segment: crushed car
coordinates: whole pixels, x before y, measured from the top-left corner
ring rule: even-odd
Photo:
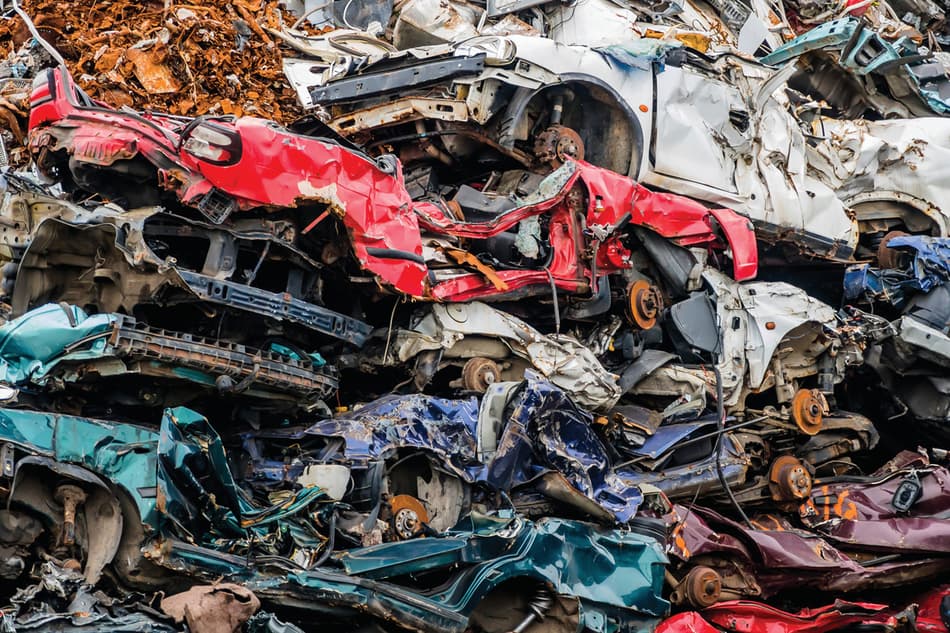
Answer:
[[[312,483],[333,491],[358,512],[352,538],[374,540],[409,537],[449,526],[472,507],[490,507],[501,493],[525,516],[579,516],[609,524],[636,522],[645,487],[685,501],[703,490],[707,504],[754,506],[801,503],[812,490],[812,475],[873,447],[878,439],[873,425],[857,416],[829,418],[826,430],[804,440],[756,419],[757,426],[732,421],[720,431],[715,415],[700,415],[686,408],[663,414],[633,405],[619,405],[602,417],[588,413],[559,388],[528,371],[526,381],[494,383],[481,398],[450,399],[421,395],[385,396],[354,410],[308,426],[247,432],[233,450],[242,465],[244,480],[263,492]]]
[[[666,557],[655,530],[618,530],[570,520],[547,518],[534,522],[511,515],[468,515],[440,535],[395,543],[335,551],[336,506],[320,487],[310,486],[263,505],[243,492],[229,470],[221,440],[203,417],[186,408],[166,409],[159,430],[129,424],[11,409],[0,411],[6,504],[3,539],[5,577],[11,581],[23,574],[34,547],[48,552],[52,563],[79,571],[94,586],[107,573],[123,585],[148,589],[181,586],[224,575],[250,589],[264,603],[332,617],[371,618],[419,631],[462,631],[472,624],[486,631],[500,631],[547,616],[572,628],[651,630],[669,607],[660,594]],[[430,590],[405,588],[399,580],[407,575],[430,579]],[[567,559],[581,555],[589,569],[581,582]],[[519,609],[508,597],[512,592],[524,594]]]
[[[946,9],[931,0],[396,0],[237,0],[227,3],[9,0],[0,15],[0,339],[0,630],[183,633],[306,633],[317,630],[513,633],[863,631],[947,633],[950,616],[948,397],[950,234],[945,174],[950,71]]]
[[[528,180],[524,191],[467,188],[468,199],[457,197],[452,202],[413,202],[405,186],[399,162],[387,155],[375,159],[330,137],[287,131],[268,121],[248,117],[183,120],[161,115],[127,115],[94,103],[79,90],[62,67],[35,80],[31,114],[31,147],[44,174],[70,178],[78,189],[100,194],[131,208],[159,204],[164,189],[214,224],[244,217],[240,211],[269,212],[266,218],[290,220],[288,239],[308,242],[308,255],[328,263],[342,257],[340,238],[345,235],[358,267],[373,274],[379,282],[407,295],[457,301],[550,292],[552,286],[568,293],[598,296],[601,277],[630,267],[630,252],[623,244],[626,225],[643,226],[682,244],[729,249],[738,280],[755,276],[757,257],[754,237],[745,219],[726,209],[711,209],[671,194],[656,193],[618,174],[574,160],[542,179]],[[519,186],[517,173],[500,186]],[[460,240],[473,240],[474,253],[461,246]],[[447,265],[445,272],[430,264],[433,260]]]
[[[680,589],[674,600],[700,609],[720,601],[740,598],[767,599],[806,588],[844,594],[930,581],[947,573],[944,507],[946,466],[931,463],[925,455],[899,455],[895,462],[868,476],[845,474],[814,480],[794,515],[776,513],[748,516],[737,522],[705,507],[677,505],[665,516],[672,527],[670,553],[678,562],[673,571]]]
[[[950,315],[948,299],[950,272],[947,268],[947,239],[903,235],[894,233],[881,246],[883,268],[867,264],[850,267],[844,275],[844,295],[856,304],[850,308],[849,319],[864,333],[868,343],[863,367],[871,374],[873,387],[881,387],[873,401],[886,412],[888,421],[908,420],[914,423],[921,436],[945,447],[948,436],[948,390],[942,368],[947,367]]]
[[[276,343],[264,350],[199,338],[143,325],[125,315],[110,313],[89,315],[79,308],[61,303],[42,306],[0,327],[0,382],[8,388],[22,392],[24,402],[41,400],[47,406],[59,396],[72,402],[60,404],[66,410],[75,407],[79,398],[90,399],[113,404],[134,402],[149,407],[180,405],[209,392],[219,397],[233,396],[258,401],[266,400],[272,408],[281,400],[287,409],[314,406],[335,391],[338,385],[338,376],[318,354],[302,357]],[[109,394],[103,394],[100,389],[103,378],[110,381]],[[121,384],[134,377],[134,383],[123,389]]]
[[[643,39],[613,43],[599,47],[567,46],[545,37],[485,35],[444,47],[421,48],[412,55],[369,57],[358,74],[342,75],[314,49],[311,58],[287,59],[284,69],[305,107],[328,110],[332,128],[371,147],[399,152],[408,171],[417,172],[422,186],[439,191],[454,188],[453,165],[469,163],[471,156],[492,152],[498,165],[510,161],[541,172],[567,158],[578,157],[659,188],[737,210],[755,223],[759,237],[771,243],[792,243],[796,248],[783,250],[783,257],[795,261],[800,252],[836,261],[867,257],[887,230],[902,229],[926,235],[946,236],[950,227],[943,211],[947,193],[923,174],[909,174],[901,184],[836,178],[814,154],[836,151],[835,135],[810,124],[809,112],[798,113],[803,96],[785,94],[794,65],[781,69],[726,53],[706,56],[677,41]],[[418,96],[406,93],[406,84],[388,84],[387,77],[414,69],[419,75]],[[453,59],[462,69],[446,76],[425,74],[422,69],[440,67]],[[904,200],[901,194],[908,189],[923,189],[926,195]],[[776,65],[786,59],[781,48],[766,60]],[[915,124],[911,119],[889,123],[896,129]]]
[[[804,631],[816,633],[865,629],[896,633],[900,631],[913,630],[915,620],[912,607],[900,612],[885,605],[869,603],[857,603],[839,600],[827,606],[790,613],[765,604],[742,600],[722,602],[698,612],[694,611],[679,614],[668,619],[656,630],[660,633],[712,633],[723,629],[755,632],[770,630],[780,630],[789,632]]]

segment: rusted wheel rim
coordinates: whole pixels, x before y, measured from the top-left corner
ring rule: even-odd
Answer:
[[[536,138],[534,146],[534,154],[540,162],[555,168],[560,166],[569,159],[578,160],[583,160],[585,153],[584,143],[579,134],[571,128],[560,125],[554,125],[541,132]]]
[[[426,509],[420,501],[413,496],[404,494],[394,496],[390,503],[392,514],[391,524],[394,533],[399,540],[407,540],[419,535],[423,529],[423,524],[428,523],[429,519]]]
[[[580,136],[576,131],[569,127],[559,126],[558,131],[558,137],[556,145],[556,154],[558,161],[562,163],[569,159],[579,160],[583,160],[585,152],[584,144]]]
[[[815,389],[801,389],[795,395],[792,402],[792,418],[803,434],[814,435],[820,431],[824,413],[828,407],[827,401],[822,393]]]
[[[638,280],[628,287],[628,311],[633,323],[642,329],[646,330],[655,326],[662,306],[662,300],[657,288],[643,280]]]
[[[480,357],[476,357],[467,361],[463,367],[462,372],[462,381],[465,389],[478,392],[484,392],[492,384],[499,381],[501,377],[501,372],[496,362],[489,359]]]
[[[890,231],[884,236],[879,245],[877,251],[877,258],[879,267],[884,268],[896,268],[899,264],[900,254],[896,251],[888,247],[888,243],[895,238],[909,235],[902,231]]]
[[[787,455],[777,458],[770,468],[769,481],[773,499],[777,501],[799,501],[808,497],[812,489],[812,477],[801,461],[792,456]]]
[[[700,566],[690,570],[684,582],[686,598],[689,603],[696,608],[703,608],[708,607],[719,601],[722,589],[722,583],[720,575],[714,570],[708,567]]]

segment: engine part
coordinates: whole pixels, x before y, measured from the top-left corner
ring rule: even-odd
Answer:
[[[76,509],[86,501],[86,493],[80,487],[70,484],[64,484],[57,487],[54,497],[56,501],[63,505],[63,527],[60,539],[60,545],[64,547],[69,547],[75,544],[76,532]]]

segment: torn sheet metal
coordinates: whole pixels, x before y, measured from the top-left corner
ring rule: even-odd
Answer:
[[[829,333],[835,331],[837,324],[834,310],[791,284],[776,282],[742,285],[727,282],[716,287],[724,305],[719,308],[723,323],[730,323],[744,312],[746,324],[745,357],[747,364],[746,389],[761,391],[767,378],[767,372],[779,366],[786,375],[773,377],[778,383],[818,372],[818,357],[831,346]],[[722,283],[723,278],[711,272],[709,278]],[[724,354],[733,361],[738,360],[734,354]]]
[[[188,409],[179,407],[165,411],[160,432],[144,427],[79,417],[6,409],[0,414],[0,433],[5,441],[30,453],[50,457],[58,463],[77,466],[89,473],[86,477],[99,475],[122,490],[132,505],[123,505],[124,511],[132,512],[126,520],[141,528],[139,534],[175,533],[198,539],[204,545],[226,549],[250,545],[244,539],[252,534],[256,547],[273,548],[275,543],[263,537],[277,525],[323,498],[320,488],[308,488],[290,494],[275,506],[256,505],[236,484],[231,474],[220,438],[203,417]],[[310,544],[319,548],[323,540],[312,536]],[[133,570],[137,560],[129,560],[125,572]],[[304,537],[305,531],[294,536]]]
[[[483,466],[476,456],[475,443],[475,426],[478,414],[478,403],[475,399],[453,400],[417,395],[404,396],[390,395],[377,400],[348,414],[315,423],[305,431],[310,435],[343,438],[345,443],[344,453],[346,461],[364,468],[374,461],[405,448],[416,448],[434,452],[441,457],[443,466],[469,481],[478,479]]]
[[[615,436],[605,419],[596,420],[555,387],[528,371],[525,383],[496,383],[479,404],[474,400],[451,400],[426,396],[385,396],[350,413],[317,423],[305,431],[262,431],[245,436],[244,445],[252,464],[247,476],[262,482],[301,481],[311,464],[341,464],[350,467],[354,478],[413,450],[433,457],[439,468],[472,485],[482,482],[511,496],[516,506],[531,511],[530,497],[538,495],[607,522],[629,522],[641,501],[640,486],[652,484],[674,499],[692,499],[700,490],[710,498],[723,499],[722,476],[745,503],[760,504],[771,498],[767,483],[759,469],[759,456],[765,451],[768,434],[759,435],[753,430],[726,433],[719,442],[714,419],[661,424],[636,444]],[[840,459],[850,450],[857,451],[873,446],[877,439],[872,427],[865,428],[859,415],[853,419],[828,418],[824,433],[802,444],[797,452],[801,459],[817,466],[831,458]],[[267,442],[278,441],[296,456],[290,463],[270,457]],[[299,448],[309,435],[342,441],[339,453],[330,442],[304,451]],[[565,481],[567,497],[556,489],[555,478]],[[358,506],[353,496],[342,499]],[[424,507],[434,501],[421,498]]]
[[[875,324],[876,330],[883,333],[879,342],[869,348],[866,366],[875,372],[890,420],[906,417],[905,422],[910,423],[921,442],[928,441],[942,447],[950,436],[950,381],[942,373],[950,363],[950,339],[946,332],[946,320],[936,323],[940,330],[920,318],[927,313],[916,313],[910,316],[903,316],[893,323]],[[941,303],[946,304],[946,298],[941,296]]]
[[[859,250],[858,236],[876,232],[874,221],[914,224],[914,229],[946,236],[945,192],[933,184],[941,180],[910,172],[901,184],[869,181],[874,170],[837,179],[805,137],[785,89],[794,67],[776,71],[764,65],[721,57],[706,60],[686,49],[660,42],[648,53],[643,39],[599,49],[561,45],[547,38],[545,37],[479,38],[463,47],[466,55],[477,49],[509,50],[474,81],[442,82],[451,101],[465,97],[474,122],[486,128],[499,146],[512,149],[531,140],[529,129],[518,122],[528,112],[547,107],[548,94],[561,93],[572,95],[559,118],[584,140],[586,160],[659,187],[737,209],[755,222],[761,236],[772,242],[794,242],[809,252],[833,259],[849,259]],[[470,151],[443,138],[442,143],[456,160],[467,158]],[[500,104],[485,96],[496,94],[499,83],[514,92],[514,98]],[[602,110],[602,116],[584,117],[574,114],[572,103]],[[706,133],[697,133],[690,121],[704,120]],[[605,143],[605,120],[615,132],[610,143]],[[913,120],[884,123],[899,128],[914,124]],[[947,146],[938,135],[923,136],[939,146]],[[681,140],[688,133],[694,140],[684,152]],[[853,122],[829,119],[828,128]],[[350,114],[344,111],[334,115],[342,121]],[[858,225],[848,209],[856,211]],[[649,107],[656,102],[656,117]],[[812,135],[825,136],[819,128]],[[904,200],[905,193],[918,199]],[[613,87],[605,95],[603,86]]]
[[[295,541],[304,537],[316,518],[304,512],[292,530],[286,522],[323,496],[319,488],[308,488],[289,495],[269,510],[252,506],[229,473],[219,438],[201,417],[186,409],[168,409],[160,434],[135,427],[80,418],[4,410],[0,415],[3,438],[25,452],[50,454],[65,463],[80,465],[108,477],[137,503],[140,512],[131,511],[126,520],[145,520],[148,532],[163,537],[144,544],[148,560],[197,578],[223,576],[242,581],[241,593],[250,591],[264,603],[300,606],[317,613],[328,608],[345,608],[386,621],[395,618],[416,631],[463,631],[485,597],[508,581],[533,582],[547,595],[562,596],[580,607],[574,610],[576,622],[594,625],[606,617],[619,618],[634,630],[649,630],[669,608],[660,594],[665,557],[657,529],[612,530],[570,520],[544,519],[536,523],[512,516],[471,516],[440,538],[428,538],[347,551],[334,557],[338,566],[308,570],[272,554],[260,559],[261,568],[247,566],[256,551],[276,546],[268,530],[283,524]],[[438,591],[423,593],[389,582],[410,571],[417,574],[440,570],[448,573]],[[575,556],[586,570],[581,581],[566,562]],[[243,552],[240,544],[249,531],[254,535],[254,549]],[[195,602],[190,600],[183,617],[198,616]],[[199,589],[208,596],[226,587]],[[172,533],[195,541],[176,540]]]
[[[892,230],[935,236],[946,236],[950,227],[946,213],[948,195],[944,171],[950,145],[950,121],[936,118],[901,119],[874,121],[821,118],[813,124],[813,132],[824,139],[809,150],[809,167],[814,176],[835,190],[842,201],[852,209],[864,233],[882,237]]]
[[[564,392],[529,374],[525,386],[510,404],[511,414],[504,427],[487,474],[488,480],[505,489],[532,481],[546,470],[552,470],[566,476],[575,488],[615,515],[619,522],[624,523],[632,519],[642,499],[639,489],[619,477],[610,464],[607,448],[591,427],[592,415],[572,402]]]
[[[486,599],[493,590],[510,591],[515,585],[533,588],[529,596],[541,592],[567,600],[573,607],[560,615],[551,610],[554,620],[566,618],[571,626],[598,627],[610,618],[637,632],[647,633],[668,610],[668,603],[659,596],[665,557],[655,534],[646,531],[607,530],[577,521],[545,518],[537,523],[516,518],[473,515],[441,538],[414,540],[348,551],[336,557],[344,567],[251,577],[246,584],[264,602],[299,605],[311,609],[332,606],[354,616],[371,616],[415,631],[460,633],[483,616],[479,606],[493,609],[492,616],[501,616],[504,607]],[[239,570],[242,559],[225,559],[209,549],[203,558],[190,558],[186,549],[174,546],[158,554],[170,565],[191,569],[199,567]],[[423,593],[396,583],[408,572],[422,577],[427,572],[444,572],[436,590]],[[565,571],[567,559],[577,557],[588,571],[581,577]],[[532,611],[524,607],[509,616],[514,626]]]
[[[870,310],[880,310],[894,320],[863,312],[853,307],[849,308],[850,319],[859,332],[864,332],[869,342],[864,365],[876,375],[891,420],[906,416],[921,437],[943,445],[950,431],[950,385],[943,373],[950,364],[950,287],[946,283],[947,274],[943,239],[893,234],[882,243],[880,260],[891,268],[865,266],[849,268],[844,275],[844,294],[871,304]]]
[[[304,488],[289,494],[278,503],[267,506],[257,505],[237,483],[232,475],[221,439],[205,418],[186,408],[180,407],[165,411],[157,447],[157,479],[164,532],[188,538],[198,537],[203,544],[215,544],[223,548],[244,546],[250,548],[256,545],[276,552],[277,543],[264,538],[268,533],[279,529],[283,522],[325,498],[323,490],[316,487]],[[315,529],[305,523],[303,529],[293,534],[302,545],[313,544],[320,548],[322,539],[313,533]]]
[[[131,633],[179,633],[180,629],[172,620],[150,606],[144,596],[132,593],[122,597],[109,596],[86,583],[82,575],[74,569],[61,566],[52,561],[47,561],[38,568],[37,582],[16,592],[0,618],[4,627],[17,631],[59,631],[63,633],[92,633],[104,631],[119,631]]]
[[[741,413],[749,396],[773,390],[777,403],[787,403],[792,400],[799,381],[818,375],[824,367],[832,367],[820,389],[829,391],[844,378],[847,366],[861,362],[863,351],[859,344],[840,334],[838,320],[834,309],[810,296],[803,290],[785,282],[757,282],[738,284],[714,270],[707,269],[703,275],[710,297],[714,297],[718,322],[715,328],[722,341],[719,364],[727,409],[731,413]],[[707,369],[669,364],[654,371],[632,387],[632,394],[659,394],[680,389],[695,399],[715,389],[715,376]],[[690,322],[687,327],[697,328],[698,324]]]
[[[462,560],[466,556],[483,567],[502,548],[517,553],[516,560],[530,566],[522,571],[530,577],[550,581],[557,593],[580,599],[580,623],[585,626],[597,622],[597,616],[607,605],[620,606],[640,614],[633,615],[633,622],[642,618],[645,626],[650,615],[665,612],[667,604],[655,595],[655,584],[651,584],[660,568],[656,543],[645,529],[626,532],[593,529],[582,523],[552,519],[545,519],[533,525],[521,521],[505,522],[474,516],[448,533],[442,544],[424,539],[348,552],[339,557],[345,568],[351,574],[369,577],[395,577],[415,569]],[[587,581],[561,574],[541,571],[548,568],[554,569],[569,545],[573,545],[577,556],[584,556],[584,552],[602,548],[605,557],[585,557],[582,566],[593,563],[595,567],[584,575]],[[496,565],[500,573],[492,584],[496,586],[512,576],[513,564]],[[464,588],[456,585],[435,595],[440,601]],[[608,589],[625,576],[633,581],[623,583],[629,589]],[[515,538],[500,538],[506,526]],[[477,585],[474,589],[481,593],[486,587]],[[627,547],[630,554],[620,554]]]
[[[315,220],[326,210],[341,219],[354,240],[353,246],[362,265],[380,274],[385,282],[405,287],[414,297],[423,295],[424,270],[418,226],[402,182],[398,161],[379,161],[322,139],[293,134],[267,120],[244,117],[235,120],[197,121],[186,127],[177,119],[154,115],[149,119],[96,109],[75,99],[73,81],[64,68],[50,71],[48,84],[42,82],[34,95],[31,126],[34,130],[33,147],[37,151],[67,150],[76,165],[107,167],[117,161],[140,155],[155,166],[156,178],[175,191],[183,202],[196,207],[218,225],[238,209],[293,207],[305,204],[321,207],[311,218]],[[77,127],[56,126],[72,115],[85,120]],[[107,146],[95,147],[101,143],[100,131],[109,134]],[[315,221],[298,228],[304,230]]]
[[[473,119],[495,143],[494,149],[514,149],[532,142],[529,114],[540,108],[544,117],[554,116],[583,140],[586,160],[654,186],[734,209],[753,220],[761,233],[777,240],[792,240],[812,252],[835,258],[849,258],[857,244],[856,228],[832,190],[809,174],[805,140],[797,120],[787,109],[787,99],[780,90],[786,77],[763,65],[724,56],[711,60],[663,40],[635,39],[601,49],[564,45],[544,37],[477,38],[457,48],[456,55],[470,55],[479,49],[495,59],[477,79],[442,83],[453,100],[464,95]],[[686,160],[680,140],[693,120],[707,121],[707,132],[690,145]],[[571,95],[561,114],[553,115],[548,97],[556,93]],[[450,144],[445,146],[456,159],[464,158],[471,150]],[[502,86],[514,94],[503,102],[492,98]],[[301,90],[300,75],[288,78]],[[343,80],[367,80],[373,73]],[[345,110],[337,115],[342,119],[349,115]]]
[[[153,114],[146,118],[98,109],[76,100],[69,75],[62,69],[49,71],[50,82],[37,84],[33,97],[31,144],[44,171],[69,170],[77,185],[112,197],[127,198],[132,190],[120,188],[124,178],[102,178],[111,168],[122,174],[126,161],[140,156],[153,166],[155,174],[134,174],[137,178],[156,179],[174,192],[183,203],[194,207],[216,225],[240,211],[303,207],[305,215],[294,229],[304,236],[331,215],[342,222],[359,265],[379,278],[380,282],[412,297],[459,301],[502,296],[529,288],[534,295],[551,286],[574,294],[597,293],[601,277],[631,267],[621,238],[628,222],[651,229],[684,245],[730,251],[736,279],[753,278],[758,267],[753,230],[741,217],[726,209],[710,210],[686,198],[651,191],[625,177],[585,163],[568,160],[505,213],[489,218],[456,218],[446,203],[412,202],[404,185],[400,162],[388,154],[377,159],[328,139],[294,134],[262,119],[196,120],[185,126],[178,120]],[[454,242],[472,238],[493,239],[526,218],[548,213],[555,227],[548,235],[551,250],[560,254],[544,265],[516,266],[502,258],[496,278],[485,280],[485,267],[433,283],[423,250],[422,228]],[[591,236],[584,233],[572,213],[583,208]],[[592,261],[582,256],[582,244],[596,250]],[[587,186],[586,196],[574,190],[575,183]],[[712,218],[717,219],[720,231],[713,228]],[[108,144],[101,140],[108,130]]]
[[[829,54],[841,73],[853,81],[866,82],[863,99],[867,107],[889,117],[940,116],[950,114],[950,78],[943,63],[931,55],[929,50],[908,37],[901,37],[892,42],[856,17],[846,17],[821,24],[759,59],[765,64],[781,65],[795,59],[803,67],[809,66],[820,74],[830,74],[830,69],[822,67],[821,61],[807,59],[818,51]],[[865,114],[851,104],[839,102],[839,93],[820,90],[832,83],[825,80],[823,84],[809,86],[812,97],[827,99],[833,105],[846,112],[849,118],[858,118]],[[877,88],[883,82],[888,89],[882,92]],[[806,75],[803,81],[810,82]]]
[[[752,434],[728,433],[723,435],[721,441],[716,441],[715,421],[708,419],[702,422],[664,425],[639,449],[618,448],[624,459],[616,468],[617,475],[625,481],[643,488],[648,485],[654,486],[673,500],[682,501],[690,500],[703,493],[709,501],[716,499],[721,501],[725,492],[722,486],[723,479],[736,493],[755,500],[757,483],[753,470],[753,456],[761,446],[761,440]]]
[[[444,2],[437,0],[408,0],[401,5],[392,33],[393,43],[398,49],[405,49],[432,44],[438,44],[469,39],[477,34],[476,24],[480,13],[474,6],[460,2]]]
[[[634,483],[622,481],[611,469],[607,449],[591,428],[592,416],[572,402],[564,392],[528,371],[525,383],[512,394],[505,407],[506,413],[500,418],[479,420],[479,404],[474,400],[448,400],[419,395],[384,397],[350,415],[319,422],[305,432],[310,435],[344,438],[346,461],[364,464],[409,447],[436,454],[444,466],[470,483],[482,481],[504,492],[534,485],[544,473],[557,473],[566,477],[572,487],[611,514],[617,522],[624,523],[633,518],[642,498]],[[487,464],[479,459],[478,438],[484,436],[477,426],[485,423],[497,425],[495,446]]]
[[[28,461],[31,455],[49,455],[60,465],[60,482],[64,476],[87,487],[86,479],[99,475],[117,488],[126,528],[116,557],[105,561],[130,586],[153,586],[169,583],[169,574],[155,568],[153,562],[143,557],[140,548],[148,536],[177,534],[203,547],[243,553],[254,551],[271,555],[297,549],[322,551],[325,539],[316,534],[311,520],[302,512],[324,496],[319,488],[309,488],[284,496],[276,505],[256,504],[242,493],[231,477],[220,440],[201,417],[187,409],[167,410],[161,433],[144,428],[77,417],[8,410],[2,414],[4,439],[29,455],[20,462]],[[56,479],[35,477],[23,478],[24,483],[40,493]],[[88,551],[83,532],[79,532],[82,551]],[[289,541],[276,538],[277,533],[291,533]]]
[[[876,472],[879,459],[946,435],[950,418],[950,287],[941,238],[947,234],[942,119],[893,119],[944,97],[947,54],[928,52],[946,36],[942,9],[914,17],[930,0],[785,0],[523,2],[296,0],[293,19],[270,0],[236,0],[223,7],[167,4],[141,13],[116,0],[78,15],[59,0],[23,0],[43,13],[27,35],[0,23],[0,39],[46,36],[60,44],[82,92],[61,67],[35,81],[30,138],[41,176],[7,171],[0,227],[3,291],[16,318],[0,329],[0,355],[13,385],[0,421],[0,576],[27,590],[21,627],[166,629],[158,602],[127,591],[189,591],[165,602],[181,626],[266,633],[401,627],[419,631],[576,631],[649,633],[674,605],[698,610],[669,625],[704,629],[911,627],[903,614],[860,602],[796,612],[810,593],[885,592],[946,577],[947,441],[897,456]],[[0,64],[0,118],[11,128],[2,139],[23,138],[24,84],[42,64],[24,63],[30,44]],[[245,115],[296,93],[312,114],[289,129]],[[858,282],[876,315],[839,303],[842,266],[878,259]],[[924,595],[924,629],[938,631],[946,596]],[[808,68],[770,67],[752,59],[774,49]],[[286,87],[273,83],[278,47],[291,47]],[[322,402],[337,380],[342,375],[336,416]],[[821,118],[847,109],[882,121]],[[100,20],[111,42],[89,38],[91,20]],[[753,283],[761,249],[769,281]],[[772,607],[744,602],[714,606],[733,598],[770,599]],[[902,251],[895,231],[917,234]],[[261,69],[246,68],[266,46]],[[782,47],[811,24],[819,29]]]
[[[902,467],[889,471],[877,472],[862,478],[847,477],[819,481],[813,489],[811,498],[798,509],[801,520],[812,529],[842,547],[857,547],[885,552],[904,552],[922,554],[945,552],[950,548],[950,529],[946,520],[947,496],[950,492],[950,475],[946,468],[928,464],[920,455],[904,452],[894,459],[903,462]]]
[[[950,241],[945,238],[932,238],[925,236],[912,236],[896,234],[884,243],[881,251],[886,257],[885,263],[890,265],[888,269],[878,269],[868,265],[851,267],[846,271],[844,281],[844,294],[846,299],[865,298],[872,301],[885,301],[901,309],[910,295],[920,292],[925,293],[950,281]]]
[[[592,352],[575,339],[565,335],[545,336],[523,321],[482,303],[474,302],[454,305],[434,304],[410,331],[399,331],[394,338],[393,352],[400,362],[407,362],[426,351],[442,350],[442,358],[464,358],[466,345],[472,345],[477,356],[484,356],[473,339],[489,338],[503,341],[512,354],[528,361],[536,371],[569,394],[578,404],[595,409],[607,409],[614,405],[620,396],[618,377],[606,370]]]
[[[155,220],[158,236],[163,234],[162,219],[150,209],[133,215],[114,208],[101,208],[90,214],[79,214],[73,222],[53,217],[43,218],[28,240],[15,238],[27,245],[17,267],[12,299],[15,313],[20,314],[51,301],[94,306],[104,312],[134,312],[143,305],[154,304],[176,305],[205,301],[272,322],[298,324],[315,333],[359,346],[368,338],[372,328],[366,323],[316,304],[298,287],[295,293],[279,292],[247,284],[255,278],[238,269],[233,257],[228,261],[219,248],[241,242],[242,235],[192,226],[177,230],[187,236],[207,238],[205,255],[192,244],[190,254],[198,257],[192,264],[202,272],[191,271],[151,249],[149,220]],[[290,249],[288,257],[279,259],[284,267],[285,288],[292,289],[295,276],[313,264]],[[251,234],[250,240],[264,257],[273,249],[275,256],[286,250],[281,240],[269,240],[266,234]],[[83,273],[97,261],[100,274],[90,276]],[[312,347],[313,343],[298,339],[304,347]],[[180,223],[174,218],[167,218],[173,226]],[[59,262],[57,266],[49,266],[50,260]]]
[[[627,223],[649,229],[679,245],[718,252],[725,248],[731,249],[733,277],[740,280],[752,278],[757,272],[758,258],[752,229],[741,216],[727,209],[709,209],[684,197],[652,191],[630,179],[581,161],[568,160],[548,175],[528,194],[514,200],[510,208],[499,214],[478,214],[476,209],[464,208],[461,222],[445,205],[417,204],[415,208],[421,224],[428,232],[454,239],[484,239],[488,248],[494,240],[505,246],[504,233],[520,222],[543,213],[551,220],[548,236],[541,245],[550,262],[542,266],[529,259],[526,266],[497,255],[497,277],[508,287],[502,290],[478,272],[452,276],[435,284],[431,291],[433,298],[450,301],[518,299],[525,294],[550,294],[552,281],[558,290],[581,295],[593,293],[595,297],[606,288],[603,284],[609,274],[621,272],[632,267],[629,249],[623,245]],[[588,232],[583,231],[576,218],[578,212],[582,213]],[[717,220],[722,231],[712,231],[712,218]],[[586,247],[594,252],[590,260],[582,254]]]
[[[879,437],[871,421],[863,416],[841,412],[823,419],[821,432],[804,440],[796,438],[797,432],[786,429],[784,433],[767,423],[762,424],[728,421],[720,438],[714,415],[704,416],[694,422],[668,422],[663,424],[638,447],[615,441],[612,447],[620,455],[614,471],[624,480],[645,490],[647,486],[654,486],[673,500],[685,503],[702,495],[707,506],[726,507],[740,502],[745,509],[780,507],[790,511],[806,498],[811,486],[811,472],[828,470],[829,464],[842,463],[878,445]],[[779,445],[790,447],[769,461],[763,461],[763,454]],[[797,478],[789,479],[790,472],[797,472]]]

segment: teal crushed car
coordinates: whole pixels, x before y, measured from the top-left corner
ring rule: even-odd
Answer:
[[[535,621],[544,621],[544,631],[647,632],[670,610],[661,593],[666,562],[663,527],[644,519],[622,530],[557,517],[531,521],[504,510],[491,515],[472,512],[450,530],[414,539],[356,547],[337,528],[347,509],[314,486],[253,498],[232,475],[224,445],[209,421],[188,408],[166,409],[159,430],[137,425],[8,408],[0,410],[0,494],[6,493],[0,531],[0,553],[8,557],[0,570],[6,581],[16,582],[28,565],[26,558],[33,545],[41,544],[61,560],[76,560],[90,585],[109,575],[122,586],[146,589],[170,588],[223,579],[244,583],[268,606],[300,620],[366,621],[385,628],[440,632],[525,630]],[[6,524],[31,525],[32,541],[7,548]]]

